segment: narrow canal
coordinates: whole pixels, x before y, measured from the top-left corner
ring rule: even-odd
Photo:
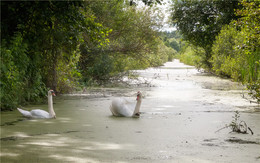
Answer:
[[[243,88],[240,84],[226,79],[222,79],[200,72],[193,67],[182,64],[177,59],[172,62],[168,62],[162,67],[136,71],[140,76],[138,81],[132,81],[132,86],[124,87],[89,89],[83,93],[58,96],[54,98],[54,108],[58,119],[27,119],[22,117],[18,111],[1,113],[1,162],[22,162],[26,163],[31,162],[144,162],[199,162],[218,163],[260,162],[260,111],[259,106],[250,103],[242,97]],[[140,118],[113,117],[109,109],[113,97],[125,97],[135,102],[136,92],[141,91],[143,95]],[[230,124],[234,119],[235,111],[239,111],[240,119],[246,122],[255,134],[242,134],[230,132],[230,128],[218,130]],[[47,105],[34,105],[23,108],[29,110],[37,108],[47,110]]]

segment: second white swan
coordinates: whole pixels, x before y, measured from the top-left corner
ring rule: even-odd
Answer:
[[[111,103],[110,109],[113,115],[116,116],[133,117],[139,117],[140,113],[140,108],[142,100],[142,95],[140,91],[138,91],[136,100],[137,100],[136,104],[131,102],[126,99],[122,98],[117,98],[113,100],[112,101],[112,105]]]
[[[54,111],[53,106],[52,95],[55,96],[55,94],[53,90],[49,90],[48,93],[48,106],[49,112],[47,112],[43,110],[39,109],[35,109],[30,111],[28,111],[18,108],[17,109],[22,115],[28,118],[45,118],[49,119],[52,118],[56,118],[56,115]]]

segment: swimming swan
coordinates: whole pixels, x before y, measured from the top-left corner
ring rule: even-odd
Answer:
[[[112,103],[110,107],[110,110],[114,116],[134,117],[139,117],[140,115],[140,108],[142,100],[142,96],[141,92],[138,91],[136,100],[137,100],[136,104],[135,104],[131,102],[126,99],[122,98],[117,98],[113,100],[112,99]]]
[[[49,90],[48,93],[48,106],[49,112],[47,112],[43,110],[39,109],[35,109],[30,111],[28,111],[18,108],[17,109],[22,115],[28,118],[41,118],[45,119],[44,118],[48,119],[52,118],[56,118],[56,115],[53,109],[53,106],[52,95],[55,96],[55,94],[53,90]]]

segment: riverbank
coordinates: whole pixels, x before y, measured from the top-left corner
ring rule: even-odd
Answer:
[[[126,88],[104,88],[96,90],[88,90],[84,93],[64,96],[54,98],[54,108],[58,119],[46,120],[26,120],[17,112],[1,112],[1,162],[124,162],[207,162],[211,163],[224,162],[230,163],[235,162],[259,162],[260,158],[260,128],[259,124],[260,116],[259,107],[250,103],[241,97],[242,87],[237,83],[199,72],[193,67],[182,64],[177,59],[172,62],[167,62],[163,67],[137,71],[140,75],[140,80],[145,80],[151,84],[142,87],[142,85]],[[109,107],[114,97],[126,97],[134,101],[136,91],[142,91],[144,96],[141,108],[141,118],[120,118],[112,116]],[[254,135],[246,134],[230,133],[230,128],[215,132],[219,129],[232,122],[235,111],[239,111],[241,117],[254,132]],[[29,110],[37,108],[48,109],[44,104],[36,106],[27,106]]]

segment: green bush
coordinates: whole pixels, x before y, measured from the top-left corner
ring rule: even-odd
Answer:
[[[259,66],[255,63],[260,60],[259,50],[252,52],[247,49],[243,48],[246,37],[244,32],[238,31],[234,25],[228,25],[222,28],[220,33],[217,37],[212,49],[212,57],[211,62],[213,66],[213,70],[219,75],[226,76],[230,77],[237,81],[247,82],[251,82],[259,79]]]
[[[213,45],[212,52],[212,57],[211,62],[213,66],[213,70],[218,75],[230,77],[236,81],[239,81],[245,84],[249,90],[251,96],[259,103],[260,101],[259,85],[260,77],[260,67],[259,63],[260,59],[260,51],[259,47],[255,47],[248,48],[251,46],[246,44],[248,39],[248,33],[243,30],[242,31],[238,30],[234,24],[229,24],[231,25],[224,26],[221,31]]]
[[[1,110],[13,109],[19,105],[24,104],[29,101],[33,102],[39,100],[39,96],[42,95],[45,90],[45,86],[42,82],[39,73],[33,64],[31,60],[27,54],[27,45],[23,41],[22,35],[18,32],[12,39],[9,44],[4,40],[2,41],[1,46],[1,55],[0,59],[1,61],[0,68],[1,66],[0,81],[1,92],[0,95],[0,106]],[[34,72],[34,78],[30,75]]]
[[[234,78],[236,80],[242,80],[243,76],[242,78],[241,72],[243,71],[244,67],[245,59],[242,55],[242,49],[240,48],[243,42],[244,38],[234,25],[227,25],[222,28],[222,29],[219,35],[217,36],[212,48],[212,56],[211,61],[213,68],[212,68],[214,72],[218,75],[230,77]]]
[[[76,51],[66,60],[62,59],[58,61],[57,68],[56,67],[57,75],[57,92],[64,93],[69,93],[76,89],[75,88],[79,87],[79,80],[82,76],[78,69],[77,68],[77,64],[79,60],[80,54]]]
[[[195,48],[195,47],[191,45],[187,45],[185,46],[184,46],[180,53],[178,59],[179,57],[180,61],[188,65],[196,66],[198,68],[202,68],[202,64],[201,64],[203,53],[204,55],[203,49],[199,48]]]

